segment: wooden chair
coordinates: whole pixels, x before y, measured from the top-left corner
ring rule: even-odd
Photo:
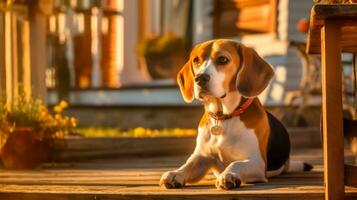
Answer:
[[[357,166],[344,165],[344,135],[357,136],[357,125],[356,121],[348,120],[343,120],[342,93],[342,77],[341,52],[357,53],[357,4],[317,4],[311,9],[310,28],[307,43],[307,52],[311,54],[317,54],[321,53],[322,69],[322,126],[323,142],[324,174],[325,199],[332,200],[344,199],[345,185],[350,186],[357,187]]]

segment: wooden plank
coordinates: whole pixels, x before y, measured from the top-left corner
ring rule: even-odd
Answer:
[[[269,4],[265,5],[261,5],[247,8],[237,11],[238,10],[226,10],[222,13],[221,14],[221,23],[233,22],[238,21],[245,21],[262,20],[266,20],[270,13],[269,14],[270,9],[271,9]]]
[[[352,53],[357,51],[357,33],[356,35],[357,29],[357,21],[355,20],[341,20],[341,36],[342,34],[341,43],[341,49],[343,52],[347,52]],[[321,51],[320,37],[321,35],[321,27],[323,26],[324,22],[323,20],[318,20],[314,18],[313,17],[310,21],[310,28],[307,41],[307,52],[311,54],[320,53]]]
[[[330,20],[325,22],[325,24],[321,31],[321,44],[322,76],[322,119],[323,127],[324,171],[325,193],[325,200],[338,200],[344,198],[344,157],[343,124],[342,120],[343,116],[342,109],[342,74],[340,40],[341,36],[340,31],[340,26],[338,21]]]
[[[270,21],[265,18],[265,20],[261,20],[247,21],[240,21],[236,22],[236,26],[242,31],[248,31],[261,32],[265,32],[269,30],[270,30],[270,25],[269,27]]]
[[[269,4],[271,0],[257,0],[253,1],[249,0],[220,0],[221,8],[225,10],[230,9],[241,9],[247,7],[252,7],[256,6]]]
[[[179,137],[169,136],[167,137],[144,138],[122,137],[100,137],[96,138],[76,137],[71,137],[61,140],[57,140],[57,145],[54,149],[61,150],[78,151],[108,149],[112,149],[121,147],[124,149],[127,147],[133,147],[147,150],[149,148],[155,148],[162,145],[169,146],[175,145],[176,146],[186,146],[183,148],[189,148],[194,147],[195,143],[196,137]],[[308,147],[306,143],[317,135],[319,138],[319,127],[307,127],[303,128],[289,128],[288,131],[292,142],[295,147],[300,148],[304,148]],[[310,148],[316,147],[318,149],[319,145],[315,146],[310,146]],[[302,138],[296,138],[300,136]],[[311,143],[315,145],[315,142]],[[127,151],[131,151],[128,148]],[[183,147],[178,147],[181,149]]]
[[[257,1],[239,0],[234,1],[232,0],[226,0],[224,1],[215,1],[214,6],[214,18],[213,22],[214,26],[214,35],[217,37],[235,36],[239,34],[244,34],[244,32],[268,32],[275,31],[276,27],[276,18],[277,4],[276,0],[261,0]]]
[[[270,4],[266,4],[268,5],[263,5],[259,6],[251,7],[243,9],[238,12],[238,21],[250,21],[261,20],[265,21],[270,19],[265,19],[268,18],[272,9]],[[267,26],[269,25],[268,23]]]
[[[211,174],[207,175],[203,180],[194,185],[188,185],[186,188],[169,190],[158,187],[158,182],[162,173],[169,170],[173,170],[188,158],[185,156],[172,156],[168,157],[163,157],[143,158],[139,157],[110,159],[104,160],[85,161],[76,163],[58,164],[51,166],[44,166],[40,169],[29,171],[16,171],[0,169],[0,199],[38,199],[42,200],[53,199],[69,199],[73,200],[82,199],[193,199],[239,199],[248,200],[277,199],[306,200],[323,199],[324,194],[323,189],[322,166],[316,164],[313,171],[309,172],[289,174],[284,174],[275,178],[270,179],[268,183],[247,184],[243,184],[241,188],[230,191],[219,190],[214,187],[215,177]],[[306,149],[293,152],[292,158],[299,156],[299,160],[313,159],[313,162],[321,162],[320,154],[316,154],[316,149]],[[346,187],[346,199],[355,199],[357,196],[357,188]]]
[[[78,151],[107,149],[119,148],[120,147],[125,150],[129,151],[131,150],[126,148],[138,148],[147,150],[149,148],[155,148],[162,145],[167,144],[165,145],[171,146],[177,144],[178,146],[183,144],[187,144],[186,147],[189,148],[195,145],[195,139],[192,137],[167,137],[145,138],[121,137],[111,137],[89,138],[74,137],[62,140],[58,140],[59,145],[58,148],[60,151],[61,149]],[[64,142],[66,146],[61,146]]]
[[[83,137],[72,137],[61,140],[57,140],[55,144],[55,151],[52,155],[53,161],[68,161],[82,159],[90,159],[114,156],[129,156],[138,155],[146,157],[156,155],[188,155],[193,152],[196,142],[196,137],[167,137],[145,138],[115,137],[81,138]],[[321,146],[319,127],[309,127],[307,128],[292,128],[288,129],[291,140],[292,149],[307,148],[317,148]]]
[[[56,199],[61,198],[67,198],[72,199],[88,197],[89,194],[94,196],[105,195],[110,199],[120,198],[127,199],[133,198],[132,195],[138,195],[137,199],[142,199],[159,197],[173,199],[179,198],[183,195],[190,198],[199,197],[204,199],[213,197],[223,199],[229,198],[238,199],[284,199],[288,198],[297,199],[323,199],[323,189],[321,177],[312,179],[304,179],[298,182],[295,178],[282,179],[279,177],[271,180],[267,183],[257,184],[245,184],[240,189],[229,191],[217,190],[214,186],[214,178],[209,179],[207,178],[203,181],[193,186],[188,186],[183,189],[166,190],[158,187],[157,184],[161,173],[157,173],[152,176],[146,177],[142,175],[128,174],[126,177],[116,178],[121,176],[117,173],[113,173],[104,174],[97,170],[88,171],[84,170],[83,177],[78,178],[71,173],[67,174],[66,168],[61,173],[57,172],[49,174],[47,176],[50,180],[46,180],[46,175],[43,178],[35,176],[31,176],[27,178],[29,182],[23,182],[23,179],[18,179],[13,183],[7,183],[3,180],[0,184],[1,191],[0,198],[5,199],[13,199],[32,198],[35,194],[37,198],[46,199],[49,194],[56,195]],[[347,194],[352,198],[357,196],[357,190],[352,188],[347,188]],[[34,172],[27,172],[28,176]],[[61,179],[64,174],[68,176]],[[133,180],[128,180],[131,175]],[[17,172],[12,173],[17,175]],[[126,175],[126,172],[121,173]],[[90,177],[97,176],[94,178]]]
[[[131,200],[142,199],[149,199],[147,200],[156,199],[160,200],[169,199],[175,199],[179,200],[184,199],[207,200],[214,199],[226,200],[237,199],[238,194],[228,194],[230,193],[218,194],[204,195],[195,193],[187,194],[183,194],[179,193],[175,195],[169,194],[143,194],[139,193],[135,194],[98,194],[58,194],[44,193],[38,194],[26,194],[20,193],[6,193],[0,194],[0,197],[4,199],[14,199],[21,200],[28,199],[32,199],[51,200],[49,199],[66,200],[70,199],[73,200],[102,199],[108,199],[106,200],[115,199]],[[304,194],[298,194],[270,195],[268,194],[255,198],[251,195],[239,195],[239,200],[267,199],[274,200],[280,199],[301,200],[322,200],[322,194],[316,194],[306,193]]]
[[[339,19],[356,18],[357,16],[357,4],[316,4],[313,8],[316,14],[316,18],[319,19]]]
[[[357,20],[356,22],[357,17],[355,13],[357,12],[357,4],[351,5],[325,5],[317,4],[312,8],[310,18],[310,27],[307,40],[307,53],[313,54],[320,53],[321,28],[326,20],[337,19],[341,24],[341,32],[342,36],[341,41],[341,50],[344,52],[348,52],[350,53],[357,52]]]
[[[278,19],[277,21],[278,5],[278,1],[276,0],[270,0],[270,9],[271,7],[269,18],[270,23],[269,26],[269,31],[273,33],[275,33],[277,29]]]
[[[56,150],[52,156],[55,161],[63,161],[83,159],[89,159],[106,157],[111,156],[119,156],[138,155],[142,156],[165,155],[186,155],[193,152],[196,142],[194,138],[190,137],[184,137],[180,138],[174,137],[161,137],[157,138],[76,138],[58,141]]]

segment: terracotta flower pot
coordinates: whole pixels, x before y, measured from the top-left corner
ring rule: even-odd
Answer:
[[[177,74],[178,72],[185,63],[185,52],[183,51],[179,51],[165,56],[152,58],[148,57],[144,57],[144,58],[140,60],[140,65],[145,68],[153,79],[162,79],[169,78],[176,79]]]
[[[8,137],[2,149],[1,154],[1,158],[3,163],[6,168],[15,169],[29,169],[34,168],[44,162],[48,161],[49,155],[49,144],[48,140],[41,137],[33,129],[27,128],[16,128]]]

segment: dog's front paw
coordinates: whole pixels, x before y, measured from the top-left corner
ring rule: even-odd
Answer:
[[[170,171],[163,174],[160,180],[160,186],[163,186],[168,189],[175,188],[183,187],[185,185],[185,181],[184,178],[180,172]]]
[[[228,172],[226,173],[224,173],[220,174],[216,181],[216,187],[219,189],[223,189],[228,190],[240,187],[241,183],[241,181],[237,174],[236,173]]]

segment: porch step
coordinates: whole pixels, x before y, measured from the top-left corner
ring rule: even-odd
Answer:
[[[142,105],[120,106],[97,106],[75,105],[71,105],[65,112],[65,114],[79,118],[79,125],[85,127],[115,127],[123,130],[135,128],[139,126],[155,129],[174,128],[197,128],[200,120],[204,112],[203,107],[199,105],[162,105],[148,106]],[[271,107],[266,107],[266,109],[283,122],[286,127],[295,126],[292,122],[298,115],[297,107],[291,106],[275,106]],[[303,122],[300,126],[314,126],[318,127],[320,123],[321,108],[313,106],[305,108],[298,121]]]
[[[92,138],[72,137],[74,138],[69,138],[59,141],[53,156],[54,161],[66,161],[92,159],[117,156],[138,156],[147,157],[152,156],[187,155],[193,152],[196,142],[196,137],[168,137],[146,138],[130,138],[116,137],[112,138],[108,137],[104,138]],[[318,127],[308,127],[306,128],[292,128],[288,129],[290,136],[292,147],[292,149],[311,148],[318,148],[321,146],[319,129]]]

